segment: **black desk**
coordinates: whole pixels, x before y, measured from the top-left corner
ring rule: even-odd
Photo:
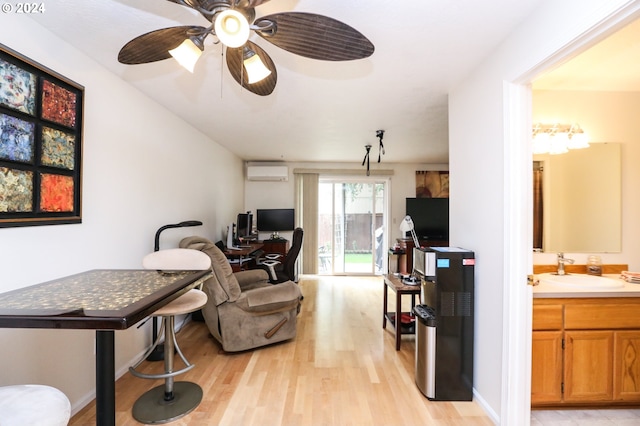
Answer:
[[[263,248],[263,243],[250,243],[235,249],[230,249],[228,248],[223,252],[228,259],[236,262],[230,262],[234,273],[244,269],[243,266],[244,263],[251,260],[251,257],[254,253]]]
[[[150,270],[93,270],[0,294],[0,328],[35,328],[96,329],[96,416],[98,425],[115,425],[115,376],[114,331],[127,329],[205,280],[211,271],[178,271],[167,273]]]

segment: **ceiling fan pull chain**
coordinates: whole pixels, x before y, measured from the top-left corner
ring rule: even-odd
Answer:
[[[223,98],[223,75],[224,71],[223,67],[224,59],[224,51],[225,47],[223,46],[222,45],[221,52],[220,71],[220,96],[222,100]]]

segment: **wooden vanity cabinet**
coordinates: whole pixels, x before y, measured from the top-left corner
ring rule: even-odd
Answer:
[[[599,298],[547,299],[534,299],[533,314],[532,364],[531,395],[532,407],[597,405],[604,406],[640,404],[640,298]]]
[[[532,404],[558,402],[562,401],[562,389],[563,355],[562,342],[563,338],[562,323],[563,306],[559,304],[553,305],[533,305],[532,359],[531,386],[531,398]]]
[[[622,331],[614,333],[614,381],[613,385],[614,399],[621,401],[640,401],[640,333],[637,331]]]
[[[602,401],[600,402],[613,401],[613,331],[565,331],[564,388],[564,402],[569,403],[593,402]]]

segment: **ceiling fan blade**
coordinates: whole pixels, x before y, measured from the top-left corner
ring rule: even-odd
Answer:
[[[243,65],[243,47],[235,48],[231,48],[227,47],[226,52],[226,60],[229,71],[235,80],[244,88],[260,96],[266,96],[272,93],[277,83],[277,71],[274,63],[268,54],[262,48],[248,40],[246,46],[255,52],[259,56],[263,63],[272,73],[262,80],[252,84],[248,84],[248,77],[245,69]]]
[[[243,8],[254,8],[269,1],[270,0],[238,0],[236,6],[236,7]]]
[[[195,26],[180,26],[166,28],[153,31],[134,38],[123,46],[118,55],[118,61],[124,64],[140,64],[158,61],[170,58],[171,56],[168,51],[175,48],[183,42],[189,35],[190,31],[205,31],[205,27]]]
[[[200,7],[200,2],[197,0],[168,0],[168,1],[182,5],[186,5],[185,4],[190,7],[195,8]]]
[[[316,14],[300,12],[284,12],[266,16],[256,20],[254,24],[258,26],[273,22],[275,26],[275,31],[272,35],[268,30],[262,31],[256,29],[256,33],[266,40],[283,49],[302,56],[314,59],[333,61],[345,61],[365,58],[371,56],[374,51],[374,46],[363,34],[348,25],[329,17]]]

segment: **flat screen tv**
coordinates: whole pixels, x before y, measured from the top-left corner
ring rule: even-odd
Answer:
[[[250,236],[252,232],[253,220],[253,215],[250,211],[246,213],[242,213],[238,214],[237,219],[237,237],[240,238]]]
[[[406,214],[412,218],[416,234],[419,239],[448,241],[449,237],[449,198],[406,198]]]
[[[294,214],[294,209],[256,209],[256,222],[257,230],[261,232],[271,232],[290,231],[294,230],[295,225]]]

